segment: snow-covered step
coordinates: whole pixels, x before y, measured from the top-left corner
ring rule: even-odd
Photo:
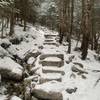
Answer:
[[[53,80],[61,82],[62,80],[62,75],[58,73],[49,73],[45,74],[42,74],[40,80],[39,79],[40,84],[50,81],[54,81]]]
[[[54,42],[45,42],[42,44],[47,45],[52,45],[59,46],[58,43]]]
[[[47,34],[49,35],[44,35],[45,38],[51,38],[55,37],[55,38],[59,36],[55,34]]]
[[[41,55],[40,58],[40,63],[41,63],[43,67],[48,66],[52,66],[55,67],[53,66],[60,67],[64,65],[64,59],[63,61],[64,58],[62,54],[43,54],[45,55]]]
[[[55,40],[53,39],[45,39],[45,42],[53,42]]]
[[[55,67],[54,68],[51,66],[47,67],[43,67],[42,70],[43,73],[61,73],[59,74],[64,75],[65,74],[63,69]]]

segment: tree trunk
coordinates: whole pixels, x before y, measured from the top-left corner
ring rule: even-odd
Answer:
[[[24,27],[23,31],[26,31],[26,18],[24,18]]]
[[[92,5],[91,10],[91,29],[92,27],[91,32],[91,50],[95,49],[94,48],[94,34],[95,36],[94,29],[94,0],[91,1],[91,7]]]
[[[73,29],[73,19],[74,15],[73,17],[74,7],[74,0],[69,1],[71,2],[71,16],[70,20],[71,18],[70,22],[70,26],[69,39],[69,44],[68,49],[68,53],[71,53],[71,37]]]
[[[91,0],[82,0],[83,10],[82,12],[83,14],[82,18],[83,16],[82,21],[83,21],[82,24],[83,22],[82,27],[82,32],[85,32],[83,34],[82,47],[82,59],[85,60],[87,56],[88,52],[89,40],[90,40],[91,26],[91,10],[92,12],[91,7],[92,9],[91,4]]]
[[[1,38],[3,38],[3,35],[4,31],[3,33],[4,29],[4,18],[2,16],[2,23],[1,34]]]
[[[14,33],[14,23],[15,25],[14,20],[14,13],[13,8],[12,8],[10,20],[10,29],[9,36],[12,36]]]

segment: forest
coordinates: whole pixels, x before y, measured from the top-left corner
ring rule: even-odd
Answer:
[[[0,100],[100,100],[100,94],[99,96],[100,90],[100,1],[98,0],[0,0]]]

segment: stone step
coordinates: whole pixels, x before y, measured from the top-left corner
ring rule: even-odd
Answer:
[[[55,42],[45,42],[42,44],[47,45],[51,45],[60,46]]]
[[[42,70],[43,73],[59,73],[63,75],[65,74],[63,70],[60,68],[54,67],[54,69],[51,65],[50,67],[43,67]]]
[[[56,67],[60,67],[64,65],[64,59],[63,61],[64,57],[63,54],[43,54],[45,55],[41,55],[40,58],[40,63],[41,63],[43,67],[51,66]]]
[[[48,34],[43,36],[46,38],[55,38],[59,36],[55,34],[54,34]]]
[[[40,85],[41,84],[46,82],[53,81],[53,80],[61,82],[62,80],[62,75],[58,73],[48,73],[46,74],[42,74],[40,79],[39,80]]]
[[[52,42],[56,40],[53,39],[45,39],[45,42]]]

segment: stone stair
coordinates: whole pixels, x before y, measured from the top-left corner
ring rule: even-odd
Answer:
[[[55,35],[44,35],[45,38],[44,45],[53,45],[58,46],[57,40],[58,36],[59,35],[53,34]]]
[[[48,47],[46,51],[51,50],[51,52],[44,52],[44,53],[40,55],[39,62],[40,65],[41,63],[42,67],[42,74],[40,76],[40,81],[39,79],[40,84],[50,81],[54,81],[53,80],[61,82],[62,80],[62,76],[65,74],[63,69],[64,63],[64,55],[60,53],[54,52],[53,53],[51,48],[48,49]],[[44,35],[45,39],[44,41],[44,45],[46,45],[50,47],[51,47],[51,45],[57,46],[58,45],[57,38],[58,40],[58,35],[54,34],[49,34],[51,35]],[[54,47],[53,49],[55,50]]]
[[[41,84],[46,82],[54,80],[57,81],[61,82],[62,80],[62,75],[64,75],[63,64],[64,66],[64,58],[63,54],[42,54],[40,57],[40,63],[42,66],[42,74],[40,80],[40,82]]]

